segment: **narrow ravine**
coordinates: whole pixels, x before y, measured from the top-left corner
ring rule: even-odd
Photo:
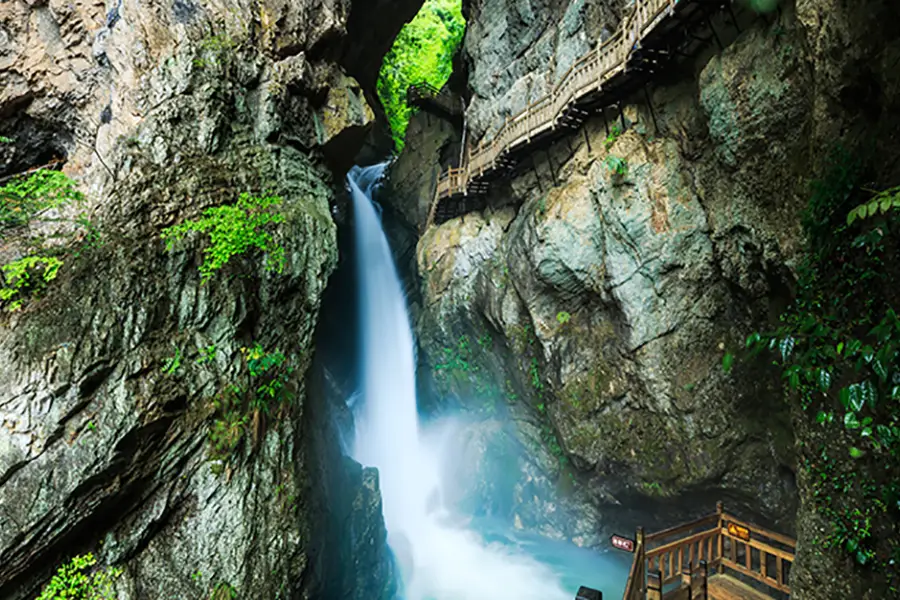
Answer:
[[[388,539],[400,567],[402,596],[408,600],[484,599],[498,597],[540,600],[571,599],[579,584],[603,585],[609,598],[621,594],[625,575],[623,563],[569,545],[511,536],[502,524],[475,523],[465,515],[451,514],[446,502],[441,474],[452,456],[454,423],[443,422],[438,427],[423,427],[418,417],[415,381],[415,347],[403,291],[373,197],[384,168],[383,164],[364,168],[355,167],[348,176],[356,217],[357,274],[359,287],[362,400],[356,405],[355,434],[351,452],[356,461],[379,469]]]

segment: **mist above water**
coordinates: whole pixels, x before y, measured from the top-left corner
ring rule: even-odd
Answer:
[[[528,545],[495,535],[489,543],[475,528],[448,509],[440,473],[450,456],[420,430],[416,398],[414,342],[402,288],[372,195],[385,168],[384,164],[363,168],[355,167],[347,176],[354,204],[360,322],[361,399],[355,405],[355,433],[350,453],[357,462],[378,468],[388,542],[401,569],[401,596],[407,600],[486,600],[494,598],[515,598],[519,600],[560,600],[572,598],[571,584],[564,586],[558,570],[534,558],[536,551],[527,551]]]

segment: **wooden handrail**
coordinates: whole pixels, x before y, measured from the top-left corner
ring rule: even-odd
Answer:
[[[640,42],[657,24],[662,15],[673,10],[677,0],[637,0],[636,5],[612,36],[575,60],[556,82],[548,94],[528,104],[524,109],[507,117],[488,143],[482,142],[473,146],[468,145],[463,153],[465,164],[460,165],[461,175],[455,179],[453,185],[436,186],[434,204],[443,199],[465,193],[475,180],[497,167],[497,159],[521,146],[530,144],[532,139],[547,129],[554,129],[571,104],[585,94],[601,89],[605,83],[626,70],[629,57]],[[407,93],[417,94],[422,98],[435,97],[442,92],[424,82],[409,87]],[[449,176],[438,181],[451,181]],[[548,80],[552,78],[552,73],[548,73]]]
[[[643,600],[644,596],[645,563],[644,556],[644,534],[642,528],[638,528],[636,534],[636,538],[634,558],[629,574],[624,593],[624,600]]]

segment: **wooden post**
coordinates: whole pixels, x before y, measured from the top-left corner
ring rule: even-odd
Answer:
[[[701,561],[699,567],[700,567],[701,583],[701,592],[699,596],[700,600],[708,600],[708,563],[705,561]]]
[[[647,574],[648,585],[646,599],[648,600],[662,600],[663,597],[662,592],[662,579],[660,571],[656,570]]]
[[[724,507],[722,502],[718,501],[716,505],[716,510],[718,518],[717,548],[718,555],[717,557],[719,561],[717,570],[720,574],[724,572],[724,565],[722,562],[724,555],[723,547],[724,539],[721,532],[724,527]]]
[[[552,158],[548,149],[545,153],[547,157],[548,163],[551,173],[554,186],[558,185],[556,174],[553,164]]]
[[[637,554],[634,558],[638,567],[635,575],[637,579],[635,590],[640,594],[638,600],[642,600],[646,592],[646,586],[645,575],[646,571],[645,558],[644,532],[643,527],[637,527],[635,537],[637,549],[636,550]],[[632,600],[631,598],[626,600]]]

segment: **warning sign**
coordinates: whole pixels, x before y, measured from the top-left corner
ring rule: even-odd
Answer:
[[[616,548],[622,550],[629,552],[634,552],[635,546],[635,541],[631,539],[616,535],[612,535],[610,539],[611,544]]]
[[[728,534],[732,536],[746,541],[750,541],[750,531],[745,527],[740,526],[734,523],[727,523],[727,528]]]

